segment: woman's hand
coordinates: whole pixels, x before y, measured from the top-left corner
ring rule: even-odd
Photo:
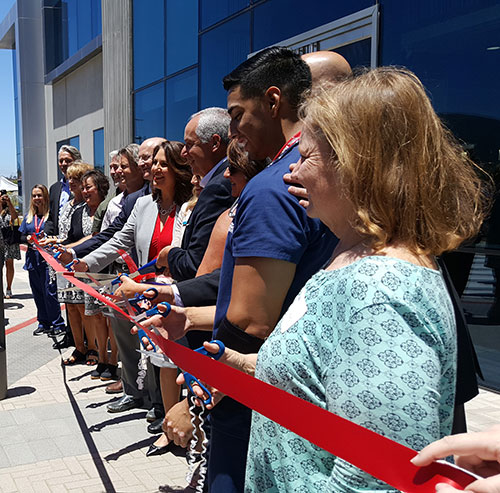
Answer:
[[[121,283],[115,294],[118,296],[123,296],[127,298],[133,298],[137,294],[141,294],[151,287],[150,285],[138,283],[126,275],[122,275],[120,278]]]
[[[174,306],[171,306],[171,310],[168,316],[164,317],[160,315],[156,315],[142,322],[141,325],[151,330],[156,329],[157,331],[164,339],[177,340],[183,337],[189,329],[191,324],[187,314],[186,308]],[[147,344],[147,349],[150,350],[153,348],[147,339],[143,339],[143,343]],[[138,328],[134,326],[131,330],[131,333],[135,334],[138,332]],[[159,310],[162,311],[161,304]]]
[[[243,354],[226,347],[224,352],[218,361],[250,375],[254,377],[257,358],[257,354]],[[204,382],[201,383],[209,390],[212,396],[212,402],[206,406],[208,409],[212,409],[225,396],[221,392]],[[210,354],[217,354],[220,349],[217,343],[204,342],[203,346]],[[209,397],[200,386],[193,384],[193,391],[198,399],[205,400]],[[183,384],[185,382],[183,374],[180,374],[176,380],[179,385]],[[199,400],[196,403],[199,407],[201,404]]]
[[[412,463],[417,466],[425,466],[437,459],[441,459],[453,454],[457,465],[478,475],[487,478],[475,481],[466,487],[464,491],[471,491],[479,493],[500,493],[500,424],[484,432],[459,434],[445,437],[427,446],[412,459]],[[435,488],[441,492],[453,492],[457,490],[448,485],[442,485]]]

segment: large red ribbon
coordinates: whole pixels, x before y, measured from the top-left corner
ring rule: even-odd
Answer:
[[[133,273],[138,271],[138,268],[136,264],[132,258],[125,250],[121,249],[117,249],[117,251],[121,257],[125,262],[129,270],[129,273]]]
[[[143,330],[177,366],[194,375],[202,376],[203,380],[220,391],[334,455],[346,461],[399,490],[411,493],[433,493],[437,483],[447,483],[458,489],[462,489],[478,478],[447,463],[435,462],[425,467],[417,467],[409,461],[416,455],[415,451],[388,438],[362,427],[328,411],[221,363],[159,336],[134,321],[132,317],[120,308],[116,304],[70,273],[64,272],[63,276],[78,287],[115,310]],[[311,423],[321,423],[321,426],[311,426]]]

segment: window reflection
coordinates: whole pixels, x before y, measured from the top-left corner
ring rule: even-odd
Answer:
[[[302,33],[374,5],[376,2],[372,0],[351,0],[347,2],[326,2],[322,0],[308,0],[306,9],[302,0],[272,0],[260,5],[256,6],[254,10],[253,35],[253,44],[252,51],[256,51]]]
[[[104,161],[104,130],[105,129],[101,128],[93,131],[93,160],[94,168],[98,169],[104,173],[105,162]]]
[[[184,127],[190,115],[197,111],[197,91],[198,73],[197,69],[194,69],[167,80],[167,102],[166,106],[167,118],[167,138],[173,140],[183,141],[184,137]]]
[[[212,106],[219,106],[226,107],[226,93],[222,84],[222,78],[226,75],[245,59],[250,51],[249,35],[250,27],[250,14],[246,13],[239,16],[206,33],[201,36],[200,73],[201,108]]]
[[[43,7],[45,46],[45,69],[48,73],[77,52],[102,32],[101,7],[101,0],[44,0]]]
[[[137,89],[160,79],[164,76],[165,70],[165,4],[164,0],[133,0],[133,20],[134,88]]]
[[[446,124],[463,144],[470,157],[492,176],[498,189],[500,182],[500,101],[498,89],[498,79],[500,75],[500,50],[487,49],[499,45],[500,19],[500,7],[497,2],[489,1],[451,3],[445,8],[435,2],[426,0],[417,4],[383,1],[383,26],[398,26],[398,28],[384,29],[381,50],[381,63],[404,65],[417,73],[430,93],[434,106]],[[497,193],[490,218],[486,221],[478,238],[463,244],[459,250],[443,257],[456,289],[461,297],[467,321],[484,376],[486,385],[500,390],[500,373],[498,369],[500,353],[500,206]]]
[[[136,93],[134,97],[135,112],[134,121],[134,141],[139,143],[148,138],[157,136],[161,137],[165,136],[165,118],[164,114],[165,106],[165,84],[162,82]]]
[[[167,68],[166,76],[172,74],[189,66],[196,64],[198,60],[198,0],[171,0],[167,3],[166,24],[166,46],[167,54],[166,58]]]
[[[202,29],[204,29],[248,6],[250,2],[249,0],[219,0],[215,2],[212,0],[201,0],[201,23]]]

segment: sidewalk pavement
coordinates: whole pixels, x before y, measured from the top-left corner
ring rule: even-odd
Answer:
[[[156,437],[147,432],[146,409],[136,409],[123,413],[111,414],[106,411],[106,405],[120,397],[106,394],[104,390],[106,383],[90,379],[90,369],[84,365],[61,367],[61,356],[69,357],[72,347],[63,353],[52,349],[52,340],[44,335],[35,337],[31,334],[38,324],[34,321],[23,327],[23,323],[37,316],[29,285],[27,272],[22,269],[23,262],[15,261],[16,272],[13,287],[14,299],[4,301],[7,334],[8,391],[7,399],[0,401],[0,492],[73,492],[155,492],[162,485],[178,486],[180,491],[186,484],[185,478],[188,468],[181,448],[160,456],[146,457],[145,453]]]
[[[105,409],[106,404],[118,398],[104,393],[104,382],[90,380],[88,367],[83,366],[61,367],[61,353],[52,349],[52,341],[45,336],[33,337],[32,332],[36,326],[36,321],[24,326],[23,322],[30,321],[36,314],[26,272],[22,270],[22,261],[16,261],[16,275],[13,287],[14,299],[5,301],[5,316],[8,320],[7,350],[9,390],[7,398],[0,402],[0,493],[23,492],[70,492],[74,493],[89,492],[157,492],[161,485],[177,486],[176,491],[183,491],[187,469],[186,462],[181,451],[154,457],[146,457],[145,452],[155,438],[146,432],[145,409],[137,409],[118,414],[108,414]],[[478,431],[500,422],[500,395],[482,389],[480,395],[466,405],[469,431]],[[70,349],[62,356],[70,356]]]

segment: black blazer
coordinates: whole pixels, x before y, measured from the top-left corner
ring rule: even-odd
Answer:
[[[178,281],[194,278],[199,265],[207,247],[212,230],[217,219],[221,213],[231,207],[235,199],[231,195],[231,186],[229,180],[223,177],[223,173],[227,166],[225,158],[217,167],[215,172],[201,193],[189,219],[189,222],[184,233],[181,246],[170,250],[168,257],[170,272],[173,278]]]
[[[58,235],[59,233],[58,223],[59,215],[59,203],[62,187],[61,181],[58,181],[52,185],[49,190],[49,215],[46,222],[44,230],[47,235]]]
[[[74,247],[73,249],[78,258],[82,258],[93,251],[113,237],[115,233],[121,230],[127,221],[131,213],[138,198],[150,193],[149,183],[146,183],[141,190],[132,193],[127,196],[124,201],[121,213],[118,215],[109,227],[81,244]],[[136,258],[135,249],[131,253],[134,261],[138,260]]]
[[[75,242],[79,240],[84,237],[82,221],[83,212],[87,205],[83,205],[74,211],[71,217],[71,222],[67,237],[63,244],[70,244]]]

